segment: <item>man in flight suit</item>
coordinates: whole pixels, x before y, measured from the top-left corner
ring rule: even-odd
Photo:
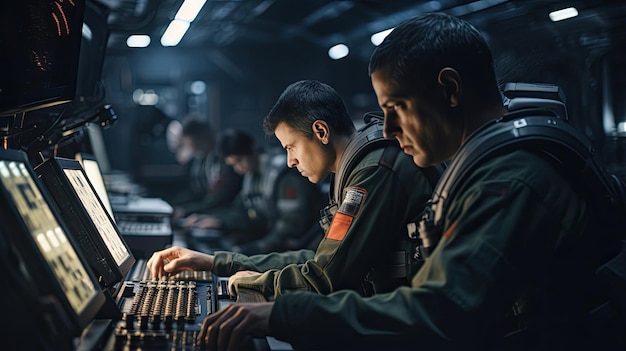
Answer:
[[[234,171],[243,177],[242,189],[231,205],[216,209],[207,214],[195,216],[194,221],[188,224],[192,227],[204,229],[217,229],[223,232],[225,239],[235,245],[232,250],[246,255],[284,251],[301,248],[296,246],[301,242],[302,228],[319,227],[318,220],[319,209],[325,199],[320,187],[303,178],[296,170],[287,167],[285,153],[259,150],[252,136],[242,131],[229,129],[220,133],[219,150],[226,164],[233,167]]]
[[[347,290],[325,295],[296,291],[278,297],[272,302],[252,304],[232,304],[205,319],[200,337],[210,349],[237,350],[245,336],[270,335],[293,344],[295,349],[466,350],[560,350],[579,349],[624,350],[624,330],[616,330],[621,341],[594,337],[591,321],[585,319],[594,299],[588,299],[597,262],[591,259],[595,253],[584,248],[602,239],[602,231],[594,232],[592,212],[595,203],[588,203],[570,179],[551,158],[526,149],[517,149],[510,152],[496,154],[466,174],[454,192],[447,195],[441,219],[440,240],[408,286],[367,298]],[[481,127],[494,122],[507,113],[495,76],[490,48],[480,32],[463,20],[441,13],[428,13],[408,20],[397,26],[375,51],[370,59],[370,74],[379,104],[385,112],[385,134],[396,138],[404,150],[421,167],[453,159],[464,143],[471,142]]]
[[[173,218],[176,224],[184,218],[197,213],[205,213],[219,207],[227,205],[232,202],[241,188],[242,177],[233,171],[232,166],[226,165],[221,157],[215,150],[215,136],[211,124],[206,120],[194,114],[185,118],[181,135],[177,145],[176,157],[183,163],[187,163],[189,167],[189,182],[187,188],[180,191],[176,197],[167,200],[174,208]]]
[[[302,290],[325,294],[344,289],[350,289],[363,296],[391,290],[397,286],[407,284],[407,274],[404,262],[399,262],[403,272],[391,272],[394,255],[400,253],[403,260],[407,254],[403,249],[398,251],[398,244],[407,238],[407,224],[425,208],[433,187],[422,170],[413,163],[410,157],[401,152],[397,144],[391,141],[383,146],[367,150],[353,167],[342,190],[342,199],[334,198],[326,212],[336,212],[331,220],[326,214],[322,222],[329,222],[325,234],[316,251],[304,250],[286,253],[247,257],[240,254],[219,252],[212,256],[177,247],[154,253],[148,264],[153,275],[158,277],[185,269],[208,269],[221,276],[229,276],[239,271],[229,282],[236,288],[242,286],[260,293],[268,300],[292,290]],[[265,132],[276,136],[287,153],[287,164],[315,184],[335,173],[343,173],[339,167],[347,149],[362,136],[356,129],[339,94],[332,87],[317,81],[308,80],[296,82],[287,87],[264,120]]]

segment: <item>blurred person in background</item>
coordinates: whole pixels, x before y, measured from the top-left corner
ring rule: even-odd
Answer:
[[[229,129],[220,134],[219,150],[227,165],[232,166],[236,173],[243,177],[242,189],[230,206],[218,208],[207,214],[188,217],[185,225],[196,228],[221,230],[224,236],[234,245],[231,250],[249,255],[261,253],[278,252],[303,248],[302,228],[317,228],[321,236],[321,230],[317,221],[320,209],[325,199],[319,186],[310,182],[294,169],[287,167],[286,155],[281,151],[272,150],[265,152],[259,148],[251,135],[239,130]]]
[[[188,166],[189,180],[185,189],[183,189],[172,198],[168,200],[174,208],[173,218],[176,224],[183,218],[196,213],[204,213],[220,207],[229,205],[241,189],[242,176],[236,173],[231,166],[226,164],[215,148],[216,134],[209,122],[201,116],[193,114],[186,117],[183,121],[181,134],[176,147],[176,158],[178,162]]]

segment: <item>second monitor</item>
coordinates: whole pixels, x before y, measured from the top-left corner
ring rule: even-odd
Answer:
[[[72,159],[54,157],[36,167],[36,171],[48,189],[58,206],[61,214],[64,218],[89,261],[92,268],[100,277],[104,287],[108,288],[122,281],[135,262],[135,258],[120,233],[114,221],[99,198],[96,191],[88,179],[79,161]]]

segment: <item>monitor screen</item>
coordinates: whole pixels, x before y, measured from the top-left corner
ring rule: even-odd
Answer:
[[[72,230],[71,234],[76,236],[91,264],[94,270],[100,274],[106,288],[122,281],[134,263],[135,259],[112,218],[108,213],[93,186],[88,179],[79,161],[71,159],[57,157],[48,160],[35,168],[60,209],[61,214]]]
[[[7,220],[8,213],[13,211],[15,219],[11,221],[12,228],[6,231],[14,237],[10,238],[25,252],[19,252],[28,258],[28,265],[35,265],[43,261],[44,264],[33,269],[41,275],[39,279],[49,280],[40,282],[42,290],[55,290],[52,286],[57,285],[57,298],[61,301],[66,301],[77,321],[79,327],[84,327],[102,305],[104,298],[95,277],[83,263],[82,258],[67,235],[66,231],[54,208],[49,206],[47,194],[37,181],[25,155],[18,151],[10,150],[0,150],[0,185],[4,199],[3,204],[8,204],[9,210],[3,208],[3,219]],[[20,228],[28,233],[19,233]]]
[[[21,0],[11,2],[10,6],[4,6],[0,12],[0,76],[0,116],[8,115],[61,104],[71,101],[75,97],[77,75],[84,14],[85,0],[66,1],[58,0]]]
[[[98,230],[105,244],[115,260],[117,265],[121,266],[126,259],[131,255],[122,238],[119,234],[115,226],[110,217],[106,215],[95,191],[88,181],[86,176],[82,170],[65,168],[64,171],[78,197]]]
[[[107,210],[111,218],[114,220],[114,215],[107,191],[104,179],[98,162],[94,156],[88,154],[80,153],[76,155],[76,159],[80,162],[86,174],[88,179],[93,186],[98,196]]]
[[[106,49],[109,36],[109,27],[107,22],[109,11],[105,6],[94,1],[87,1],[85,8],[82,35],[78,65],[76,89],[76,100],[87,103],[94,103],[104,98],[104,90],[100,82],[104,60],[106,55]]]

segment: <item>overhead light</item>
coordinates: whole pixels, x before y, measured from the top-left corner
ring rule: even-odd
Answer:
[[[164,46],[176,46],[182,39],[187,30],[189,29],[190,25],[195,19],[203,6],[206,2],[206,0],[185,0],[177,12],[174,19],[169,24],[161,38],[161,44]]]
[[[192,81],[189,86],[189,90],[192,94],[196,95],[200,95],[204,93],[206,90],[206,83],[203,81]]]
[[[329,49],[328,53],[329,57],[335,60],[337,60],[346,57],[349,53],[349,48],[344,44],[337,44]]]
[[[166,46],[176,46],[181,40],[184,35],[188,29],[191,23],[185,21],[177,20],[173,20],[169,24],[161,38],[161,45]]]
[[[556,11],[554,11],[549,14],[549,18],[554,22],[555,22],[567,19],[578,16],[578,12],[576,8],[572,7],[567,8]]]
[[[175,20],[180,20],[188,22],[193,22],[201,9],[206,2],[206,0],[185,0],[179,9],[175,16]]]
[[[391,28],[386,30],[373,34],[369,40],[376,46],[380,45],[385,38],[392,32],[394,28]]]
[[[150,44],[151,40],[150,36],[146,35],[130,35],[127,39],[126,43],[128,47],[146,47]]]
[[[133,101],[137,104],[146,106],[149,105],[156,105],[159,100],[159,95],[154,90],[150,89],[144,91],[143,89],[136,89],[132,95]]]

